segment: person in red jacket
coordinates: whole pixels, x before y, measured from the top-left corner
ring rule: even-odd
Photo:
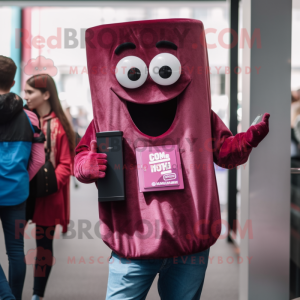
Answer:
[[[37,257],[43,257],[43,251],[51,252],[53,258],[53,237],[56,225],[59,224],[63,227],[62,233],[66,233],[70,218],[70,188],[69,184],[72,171],[72,163],[74,148],[74,133],[63,111],[59,100],[57,91],[54,80],[48,74],[40,74],[32,77],[27,80],[25,88],[25,99],[30,110],[35,110],[40,118],[41,128],[47,139],[47,122],[50,118],[51,138],[51,149],[50,160],[54,167],[57,181],[58,191],[48,196],[36,199],[35,210],[33,215],[32,222],[37,224]],[[41,299],[44,295],[47,282],[51,271],[52,263],[45,265],[46,270],[43,277],[37,274],[38,266],[36,266],[35,271],[33,299]]]

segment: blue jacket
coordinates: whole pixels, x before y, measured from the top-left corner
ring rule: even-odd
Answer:
[[[27,171],[35,129],[32,125],[27,115],[23,109],[23,100],[13,93],[7,93],[9,94],[0,95],[0,206],[12,206],[17,205],[25,201],[29,194],[29,176]]]

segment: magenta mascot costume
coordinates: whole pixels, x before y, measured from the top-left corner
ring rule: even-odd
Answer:
[[[76,150],[75,165],[75,175],[82,183],[92,183],[105,175],[106,154],[96,153],[96,132],[123,130],[124,165],[126,200],[122,201],[99,203],[99,214],[103,241],[120,257],[135,259],[163,259],[203,252],[215,243],[221,233],[221,222],[219,200],[214,167],[214,163],[224,168],[233,168],[246,162],[252,149],[262,141],[269,131],[268,120],[270,114],[264,114],[262,121],[250,127],[247,132],[233,135],[218,116],[211,108],[210,83],[208,57],[203,25],[201,21],[189,19],[166,19],[141,21],[103,25],[90,28],[86,31],[86,42],[88,71],[92,97],[94,118]],[[146,192],[140,192],[137,170],[136,148],[174,145],[178,145],[184,189]],[[145,299],[136,297],[126,298],[123,294],[123,299]],[[177,299],[190,299],[186,297]]]

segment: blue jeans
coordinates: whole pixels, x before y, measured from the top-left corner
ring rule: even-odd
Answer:
[[[9,284],[11,291],[10,291],[3,271],[1,267],[0,272],[0,299],[14,299],[21,300],[26,271],[26,265],[24,259],[24,235],[25,221],[26,205],[26,201],[16,206],[0,206],[0,217],[2,224],[5,239],[6,251],[9,261]],[[11,294],[12,291],[14,298]]]
[[[199,300],[201,295],[208,261],[209,249],[205,251],[189,255],[163,259],[132,259],[120,258],[113,251],[109,263],[109,276],[106,296],[106,300],[142,300],[146,299],[147,294],[157,273],[159,274],[158,285],[158,292],[162,300]]]

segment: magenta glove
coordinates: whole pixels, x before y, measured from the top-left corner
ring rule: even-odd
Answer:
[[[105,173],[107,161],[106,158],[107,158],[107,154],[103,153],[97,153],[97,144],[95,140],[92,140],[90,144],[90,150],[86,156],[85,154],[84,160],[83,160],[79,171],[81,176],[82,177],[86,180],[98,180],[96,179],[101,178],[105,177]]]
[[[255,125],[250,126],[245,135],[245,138],[248,144],[252,147],[257,147],[258,144],[265,138],[269,131],[269,124],[268,120],[270,116],[270,114],[266,113],[263,116],[262,121]]]

